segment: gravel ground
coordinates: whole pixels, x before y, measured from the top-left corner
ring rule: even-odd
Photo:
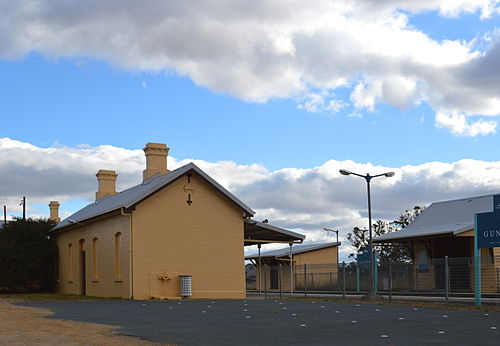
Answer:
[[[70,346],[77,345],[152,345],[156,344],[135,338],[115,334],[116,327],[91,323],[86,323],[63,320],[52,318],[48,318],[51,314],[50,310],[32,307],[16,305],[15,301],[4,299],[0,299],[0,345],[66,345]]]
[[[310,301],[248,300],[190,300],[184,301],[99,301],[18,303],[24,306],[41,307],[54,311],[53,318],[120,326],[118,333],[135,336],[151,341],[184,345],[497,345],[500,338],[500,313],[475,310],[464,311],[407,306]]]

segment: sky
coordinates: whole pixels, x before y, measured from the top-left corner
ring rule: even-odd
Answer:
[[[28,216],[48,216],[48,200],[59,200],[63,218],[95,199],[97,169],[112,169],[118,172],[118,190],[140,183],[145,163],[142,149],[147,142],[165,143],[171,148],[168,165],[172,169],[193,161],[257,212],[255,218],[305,234],[308,242],[334,241],[322,228],[340,229],[341,242],[354,226],[367,226],[366,185],[362,179],[337,173],[342,168],[366,175],[395,171],[393,178],[378,178],[372,182],[373,219],[393,220],[402,210],[438,201],[500,192],[499,116],[500,112],[500,1],[485,0],[461,0],[297,1],[234,0],[148,1],[146,6],[130,0],[0,0],[0,203],[7,206],[9,218],[21,214],[19,203],[23,195],[28,199]],[[342,255],[353,251],[344,245]]]

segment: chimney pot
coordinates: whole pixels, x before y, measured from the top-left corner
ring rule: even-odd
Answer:
[[[106,196],[116,194],[116,180],[118,175],[115,171],[109,170],[99,170],[96,175],[98,182],[98,190],[96,193],[96,201],[101,199]]]
[[[146,168],[143,172],[143,182],[157,174],[165,174],[170,172],[167,168],[167,156],[170,149],[166,144],[156,143],[147,143],[144,149],[146,157]]]
[[[60,205],[58,201],[50,201],[49,206],[48,204],[50,211],[50,217],[49,219],[54,221],[57,223],[61,222],[60,221],[59,214],[59,207]]]

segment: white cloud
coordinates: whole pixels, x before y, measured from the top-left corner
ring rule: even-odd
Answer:
[[[453,133],[457,135],[473,137],[479,135],[486,135],[496,133],[498,124],[496,121],[492,121],[478,120],[473,122],[469,122],[466,117],[463,113],[446,114],[439,111],[436,115],[436,126],[440,128],[445,128],[449,130]]]
[[[319,166],[305,169],[289,168],[270,171],[260,164],[244,165],[225,161],[217,162],[193,161],[257,212],[256,219],[261,220],[267,218],[275,225],[306,234],[308,241],[332,241],[321,228],[328,227],[341,230],[341,240],[355,226],[367,226],[366,197],[366,184],[363,179],[353,176],[341,176],[338,171],[342,168],[363,174],[368,172],[372,174],[395,171],[396,175],[391,178],[380,177],[372,181],[372,196],[373,218],[390,220],[396,218],[403,209],[436,201],[500,192],[500,162],[490,162],[474,160],[462,160],[450,163],[436,162],[398,167],[387,167],[351,161],[330,160]],[[61,214],[65,215],[74,210],[74,200],[80,198],[92,203],[97,185],[95,174],[98,169],[112,169],[118,172],[118,191],[141,182],[145,163],[143,150],[130,150],[106,145],[95,147],[88,146],[75,148],[63,147],[41,148],[28,143],[0,137],[0,175],[3,179],[0,188],[0,203],[7,204],[9,212],[20,212],[19,201],[23,195],[27,195],[29,203],[38,203],[45,205],[51,200],[59,200],[61,204]],[[173,169],[193,160],[169,158],[168,166]]]
[[[366,109],[372,113],[375,109],[375,105],[382,95],[382,81],[374,81],[368,84],[361,80],[355,87],[350,97],[355,107],[359,109]]]
[[[297,106],[299,109],[303,109],[309,112],[314,113],[321,113],[325,112],[336,113],[349,105],[341,99],[334,99],[335,95],[331,94],[326,91],[324,91],[320,93],[311,93],[307,95],[305,101]]]
[[[464,13],[477,13],[483,18],[499,15],[498,0],[383,0],[305,1],[225,0],[214,3],[208,0],[178,1],[149,0],[146,6],[135,1],[103,0],[78,1],[22,0],[5,0],[0,3],[0,59],[17,59],[34,50],[50,57],[89,57],[106,60],[123,68],[142,71],[175,72],[189,77],[196,83],[221,93],[227,93],[246,100],[264,102],[272,98],[305,98],[316,90],[331,91],[341,86],[352,88],[351,100],[359,110],[373,111],[379,102],[386,102],[404,109],[422,99],[436,110],[447,113],[460,112],[466,116],[483,115],[499,116],[500,102],[500,45],[498,37],[492,38],[486,49],[474,50],[474,43],[457,40],[436,41],[409,24],[410,14],[437,10],[442,16],[457,17]],[[313,112],[337,112],[346,105],[339,100],[322,101],[313,97],[300,106]]]

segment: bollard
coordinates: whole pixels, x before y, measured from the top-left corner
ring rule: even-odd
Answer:
[[[346,268],[345,261],[343,261],[343,297],[344,301],[346,297]]]
[[[444,272],[445,278],[445,303],[448,304],[449,300],[449,271],[448,260],[448,256],[445,256],[444,263],[444,267],[445,274]]]
[[[303,271],[304,277],[304,297],[307,298],[307,271],[306,267],[307,267],[305,263],[304,264],[304,273]]]

